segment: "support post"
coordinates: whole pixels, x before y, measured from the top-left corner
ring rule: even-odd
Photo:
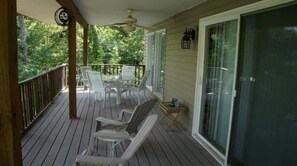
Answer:
[[[71,119],[75,119],[77,118],[76,103],[77,103],[76,98],[76,22],[75,17],[71,17],[68,27],[68,39],[69,49],[68,47],[69,65],[69,118]]]
[[[17,53],[17,45],[16,12],[16,0],[2,0],[0,7],[0,85],[0,128],[0,163],[9,166],[17,166],[22,165],[20,128],[21,122],[20,105],[19,90],[18,86]]]

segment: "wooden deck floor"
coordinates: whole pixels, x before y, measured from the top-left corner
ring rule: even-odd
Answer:
[[[22,153],[24,166],[38,166],[43,165],[47,166],[58,165],[64,166],[73,165],[77,154],[82,152],[88,145],[90,135],[95,129],[95,117],[102,116],[113,119],[117,119],[119,111],[123,108],[134,108],[137,103],[136,97],[130,98],[123,93],[122,104],[116,105],[115,95],[107,99],[105,109],[100,109],[98,102],[94,102],[92,96],[89,102],[88,92],[77,91],[77,111],[78,119],[72,120],[68,119],[68,94],[67,90],[58,96],[48,110],[35,125],[22,139]],[[129,166],[167,166],[171,165],[196,166],[215,166],[220,165],[215,160],[208,152],[190,136],[189,132],[184,131],[181,126],[175,125],[170,130],[165,130],[165,125],[158,124],[152,131],[148,138],[129,162]],[[108,152],[107,144],[101,143],[98,147],[98,151],[100,155],[105,156]],[[164,115],[160,110],[157,103],[151,113],[155,113],[159,114],[160,118]],[[121,150],[116,150],[117,155],[121,155]],[[146,99],[153,97],[147,94]]]

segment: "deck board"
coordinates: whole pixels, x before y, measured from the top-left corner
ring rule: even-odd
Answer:
[[[133,109],[137,104],[137,98],[134,96],[129,97],[129,94],[124,93],[122,96],[122,104],[117,105],[115,95],[111,93],[111,97],[106,99],[105,108],[101,106],[102,102],[94,102],[92,95],[89,99],[89,93],[78,88],[77,95],[77,111],[78,119],[69,120],[68,115],[68,94],[67,90],[63,91],[53,102],[48,109],[33,127],[22,137],[23,166],[37,166],[41,165],[48,166],[55,165],[60,166],[69,166],[73,165],[77,154],[81,153],[89,144],[91,133],[95,131],[96,122],[95,121],[96,117],[101,116],[117,120],[120,110],[124,108]],[[136,153],[129,161],[128,166],[177,166],[186,165],[201,166],[219,166],[218,162],[196,141],[192,138],[188,131],[187,131],[177,124],[166,130],[166,125],[161,124],[157,124],[143,144]],[[107,142],[101,142],[97,144],[97,151],[102,157],[110,154]],[[164,115],[156,103],[150,114],[159,114],[160,118]],[[148,94],[142,96],[142,101],[152,98],[152,95]],[[122,152],[117,146],[115,155],[120,156]],[[125,120],[129,120],[129,115],[124,115]],[[130,143],[127,140],[126,146]]]

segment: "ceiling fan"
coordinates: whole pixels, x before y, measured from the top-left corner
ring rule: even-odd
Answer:
[[[153,27],[149,27],[136,24],[137,22],[137,18],[132,17],[133,9],[128,9],[127,11],[128,15],[127,17],[123,19],[123,22],[115,23],[108,26],[118,26],[122,27],[125,31],[130,32],[134,31],[136,28],[136,27],[148,30],[150,31],[154,29]]]

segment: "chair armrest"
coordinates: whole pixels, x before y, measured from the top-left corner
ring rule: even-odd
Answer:
[[[103,157],[93,156],[89,156],[77,155],[76,159],[76,163],[89,164],[96,164],[94,165],[103,164],[118,164],[127,162],[127,160],[126,159],[111,157]]]
[[[109,141],[119,141],[130,140],[130,142],[133,138],[134,137],[130,136],[128,132],[121,130],[117,130],[108,129],[104,130],[101,130],[97,132],[94,132],[92,135],[93,138],[98,138],[102,140]]]
[[[119,121],[122,121],[123,119],[124,113],[127,113],[132,114],[134,110],[130,109],[122,109],[120,112],[119,117]]]
[[[97,122],[106,123],[104,124],[118,125],[126,125],[126,122],[122,122],[117,120],[113,120],[102,117],[97,117],[96,120]]]

